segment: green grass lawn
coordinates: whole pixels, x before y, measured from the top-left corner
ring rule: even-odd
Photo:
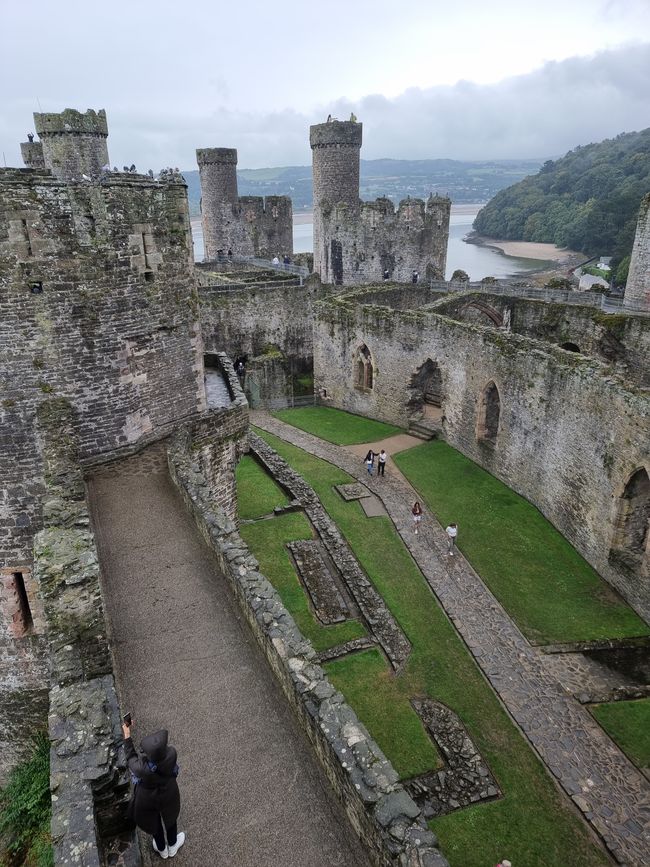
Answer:
[[[289,503],[289,498],[271,476],[262,469],[254,458],[248,455],[244,455],[236,468],[236,480],[238,495],[238,514],[241,519],[252,519],[271,513],[276,506],[283,506]]]
[[[525,635],[534,643],[560,643],[594,639],[650,635],[649,627],[595,571],[535,507],[487,472],[442,441],[432,441],[393,456],[395,463],[420,494],[422,500],[443,526],[454,520],[459,525],[458,546]]]
[[[308,407],[304,408],[280,410],[273,413],[274,416],[291,425],[327,441],[340,445],[375,442],[403,431],[398,427],[352,414],[331,407]]]
[[[591,712],[600,724],[610,736],[639,768],[650,768],[650,698],[629,701],[623,701],[601,704],[590,707]]]
[[[270,519],[244,525],[240,529],[241,536],[260,563],[260,570],[271,582],[278,592],[283,603],[292,615],[303,635],[309,639],[317,650],[323,650],[367,634],[363,625],[357,619],[324,626],[313,614],[306,595],[299,580],[286,545],[290,541],[313,538],[311,525],[302,512],[290,512]],[[240,486],[240,475],[238,471],[238,506],[241,513],[251,514],[255,511],[256,489],[265,490],[267,481],[276,484],[258,463],[249,457],[249,465],[242,474],[245,483]],[[270,510],[265,507],[258,514],[265,514]]]
[[[438,761],[433,745],[409,704],[410,697],[427,696],[441,701],[457,712],[494,773],[505,795],[501,800],[461,810],[433,821],[430,825],[440,839],[443,852],[454,867],[486,867],[505,857],[525,867],[565,867],[569,852],[572,867],[596,867],[610,862],[595,845],[581,821],[567,804],[525,740],[513,724],[439,605],[388,518],[367,518],[357,502],[344,502],[331,487],[351,479],[334,467],[262,431],[261,435],[312,485],[411,642],[414,651],[398,678],[378,650],[372,650],[330,662],[325,668],[405,780],[435,766]]]

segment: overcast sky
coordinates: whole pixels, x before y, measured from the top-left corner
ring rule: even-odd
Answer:
[[[135,162],[140,170],[168,165],[194,169],[196,147],[237,147],[240,168],[310,163],[308,124],[325,120],[328,113],[347,120],[352,109],[364,125],[363,157],[484,159],[501,158],[543,158],[560,155],[575,146],[650,126],[650,0],[321,0],[240,1],[194,0],[186,5],[175,0],[120,0],[100,5],[89,0],[0,0],[0,146],[8,165],[21,165],[18,144],[33,127],[32,111],[61,111],[64,107],[106,109],[109,122],[109,152],[115,165]]]

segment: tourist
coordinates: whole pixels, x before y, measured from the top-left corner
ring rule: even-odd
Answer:
[[[505,859],[498,863],[495,867],[511,867],[511,863],[509,860]]]
[[[412,275],[412,282],[413,284],[417,284],[419,279],[419,273],[417,270],[413,270]]]
[[[386,451],[382,448],[379,454],[378,459],[378,468],[377,472],[378,476],[385,476],[385,466],[387,458]]]
[[[390,277],[390,273],[389,269],[384,269],[383,275],[383,279],[384,281],[388,281]]]
[[[153,836],[153,849],[164,859],[174,857],[185,841],[185,832],[177,832],[177,822],[180,809],[180,795],[176,778],[178,774],[177,755],[175,748],[168,745],[168,730],[160,730],[142,739],[139,754],[135,749],[131,736],[132,720],[126,717],[122,727],[123,732],[125,757],[133,781],[133,793],[128,812],[135,824],[144,832]]]
[[[419,525],[422,519],[422,510],[419,502],[417,500],[412,507],[412,512],[414,527],[414,533],[418,534]]]
[[[240,380],[243,380],[245,372],[245,366],[243,360],[239,359],[236,364],[236,373]]]
[[[364,460],[366,464],[368,474],[372,477],[372,469],[373,469],[375,453],[370,449],[367,454]]]
[[[451,523],[447,526],[446,531],[448,539],[448,552],[449,556],[454,556],[454,550],[456,545],[456,541],[458,530],[456,523]]]
[[[290,255],[285,254],[283,257],[283,264],[285,265],[289,265],[291,264],[291,260],[289,256]]]
[[[280,260],[277,254],[276,254],[272,260],[272,264],[275,265],[280,265]]]

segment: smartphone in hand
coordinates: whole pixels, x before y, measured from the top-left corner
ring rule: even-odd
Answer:
[[[123,716],[123,721],[126,726],[130,728],[132,727],[132,716],[131,711]]]

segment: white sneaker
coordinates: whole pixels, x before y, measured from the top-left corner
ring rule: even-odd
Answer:
[[[168,850],[169,857],[174,857],[185,842],[185,833],[180,831],[177,835],[177,840],[174,846],[169,846],[167,852]]]
[[[153,838],[152,843],[154,851],[159,854],[162,859],[167,859],[169,856],[169,850],[166,845],[163,850],[158,850],[155,839]]]

